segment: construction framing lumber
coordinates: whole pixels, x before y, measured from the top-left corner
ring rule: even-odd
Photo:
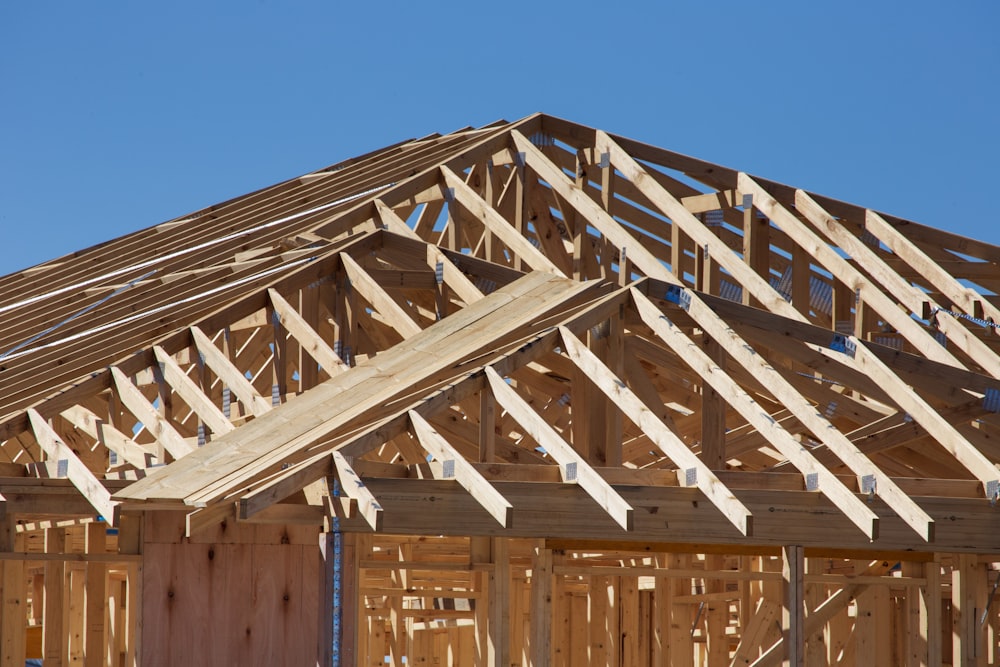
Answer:
[[[0,279],[0,664],[157,665],[161,664],[568,665],[1000,665],[1000,606],[993,600],[1000,563],[1000,445],[1000,247],[543,114],[407,140]]]

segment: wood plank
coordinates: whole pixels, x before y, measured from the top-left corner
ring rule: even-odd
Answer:
[[[383,513],[381,505],[354,470],[345,456],[338,451],[333,451],[332,455],[336,472],[342,489],[346,496],[355,500],[362,515],[374,531],[378,532],[381,528]]]
[[[804,605],[804,549],[800,546],[784,546],[782,550],[782,586],[783,590],[782,621],[784,656],[782,664],[788,667],[803,667],[805,654]]]
[[[195,449],[177,431],[173,426],[145,397],[142,393],[122,371],[115,366],[111,366],[111,371],[114,384],[121,402],[143,425],[150,434],[154,436],[167,452],[177,460]]]
[[[227,433],[235,429],[233,425],[222,412],[201,389],[180,367],[171,355],[162,348],[156,344],[153,348],[154,354],[163,369],[163,377],[171,387],[191,408],[212,432],[219,435]]]
[[[111,495],[89,469],[85,467],[73,452],[54,431],[45,419],[32,408],[27,411],[33,432],[40,446],[48,458],[56,462],[66,461],[66,476],[101,516],[110,521],[114,520],[116,503],[111,500]]]
[[[404,339],[412,336],[422,331],[422,327],[414,321],[410,313],[405,310],[376,282],[363,269],[350,255],[343,253],[341,257],[341,261],[351,281],[351,288],[356,289],[372,306],[376,310],[386,318],[388,322]]]
[[[634,510],[551,426],[536,412],[492,368],[487,367],[485,371],[488,382],[497,401],[560,466],[564,481],[573,481],[582,488],[625,530],[632,530]]]
[[[422,446],[437,460],[443,464],[450,462],[454,477],[497,521],[503,528],[511,528],[513,520],[513,506],[446,440],[418,413],[412,410],[408,412],[412,427]]]
[[[59,413],[77,428],[93,438],[99,443],[115,453],[123,460],[140,470],[144,469],[157,461],[153,453],[143,447],[83,406],[75,405]]]
[[[281,324],[298,342],[301,347],[331,376],[350,369],[344,362],[325,341],[307,322],[292,305],[287,302],[275,289],[269,287],[268,296],[272,306],[281,319]]]
[[[564,277],[566,276],[558,267],[533,245],[493,208],[489,206],[453,172],[446,167],[442,167],[442,175],[448,188],[455,189],[455,200],[471,214],[475,217],[510,249],[514,255],[534,270],[544,271]]]
[[[225,355],[197,325],[190,328],[193,341],[198,351],[204,356],[206,364],[254,415],[258,417],[271,410],[271,403],[260,395],[243,373]]]
[[[560,327],[560,334],[568,355],[573,361],[630,419],[646,433],[662,452],[678,465],[678,476],[685,476],[680,482],[685,484],[689,471],[694,471],[694,483],[743,534],[748,536],[752,534],[752,515],[707,466],[690,451],[683,441],[667,428],[644,403],[565,327]]]
[[[815,475],[817,489],[826,495],[872,540],[878,536],[878,517],[850,491],[791,434],[774,418],[761,409],[754,399],[715,364],[684,332],[663,315],[647,297],[633,288],[632,293],[635,306],[646,325],[707,383],[715,388],[739,413],[804,475]],[[751,363],[744,366],[759,379],[764,375],[758,366],[765,364],[757,355],[746,352],[752,349],[746,342],[739,339],[730,331],[730,335],[734,337],[732,343],[723,338],[722,346],[735,352],[732,358],[743,365],[748,355]],[[745,354],[740,354],[737,348],[742,348]]]

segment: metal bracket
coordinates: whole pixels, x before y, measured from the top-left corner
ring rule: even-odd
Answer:
[[[846,354],[849,356],[854,357],[856,353],[856,343],[849,337],[843,334],[835,333],[830,344],[830,349]]]
[[[876,493],[876,487],[877,485],[875,475],[863,475],[861,479],[861,489],[862,493],[867,494],[869,501],[873,500]]]
[[[697,485],[697,468],[686,468],[685,471],[685,486],[691,487]]]
[[[611,164],[609,152],[604,152],[600,154],[598,166],[602,169],[609,168]]]
[[[455,476],[455,462],[453,459],[450,459],[442,461],[442,474],[445,479],[453,479]]]
[[[819,478],[818,473],[808,473],[806,476],[806,491],[819,491]]]
[[[566,481],[575,481],[578,479],[577,462],[570,462],[564,465],[565,473],[565,477]]]
[[[64,478],[68,476],[68,466],[69,462],[68,459],[59,459],[57,462],[57,477]]]
[[[437,284],[440,285],[444,282],[444,266],[443,262],[438,261],[435,266],[435,279]]]
[[[992,506],[995,506],[997,501],[1000,496],[1000,480],[991,480],[986,482],[986,494]]]

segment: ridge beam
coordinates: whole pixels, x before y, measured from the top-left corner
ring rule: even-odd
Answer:
[[[405,339],[415,335],[423,330],[413,319],[409,313],[401,306],[347,253],[341,253],[340,258],[350,280],[352,288],[356,289],[371,305],[378,312],[385,317],[390,326],[394,329]]]
[[[164,379],[171,387],[192,409],[214,434],[222,435],[236,429],[223,413],[179,366],[171,355],[158,345],[154,345],[153,350],[156,358],[162,369]]]
[[[603,508],[613,520],[626,531],[632,531],[634,524],[634,509],[533,409],[523,399],[492,367],[486,366],[485,371],[486,377],[496,400],[559,465],[564,482],[575,482]]]
[[[356,501],[360,513],[375,532],[380,532],[384,514],[382,506],[351,466],[350,462],[341,452],[334,450],[331,454],[338,479],[340,480],[341,489],[347,497]]]
[[[198,326],[192,326],[190,329],[195,346],[205,359],[205,363],[219,378],[256,417],[258,417],[271,410],[271,404],[260,395],[245,376],[225,355]]]
[[[571,360],[619,409],[643,431],[658,448],[678,466],[678,481],[684,485],[688,476],[693,473],[695,485],[730,521],[744,536],[751,536],[753,531],[753,515],[701,460],[671,431],[656,416],[622,381],[567,328],[560,326],[561,339]]]
[[[339,356],[313,328],[308,323],[289,302],[284,299],[275,289],[269,287],[267,291],[269,300],[274,310],[278,315],[281,321],[281,325],[293,336],[300,345],[331,377],[350,369]]]
[[[492,515],[503,528],[512,528],[513,505],[498,491],[442,436],[417,412],[410,410],[408,414],[411,424],[420,443],[433,457],[443,464],[450,462],[453,468],[452,477],[474,497],[480,505]]]
[[[75,405],[61,412],[61,416],[66,419],[78,429],[82,431],[110,450],[114,452],[125,461],[141,471],[157,461],[154,454],[146,449],[83,406]]]
[[[170,423],[145,397],[142,393],[118,367],[112,365],[111,370],[113,381],[121,403],[134,415],[157,440],[171,456],[177,460],[195,449],[176,430]]]
[[[644,295],[632,288],[633,302],[643,322],[653,330],[654,334],[721,395],[735,409],[776,449],[806,477],[806,487],[810,488],[809,478],[815,475],[817,489],[826,496],[863,532],[873,541],[878,537],[879,517],[805,448],[777,421],[762,408],[749,394],[702,351],[699,346],[671,321]]]
[[[543,271],[565,278],[565,273],[561,270],[516,229],[498,212],[486,203],[479,195],[448,167],[442,166],[441,171],[447,187],[454,190],[456,201],[506,245],[516,256],[521,258],[531,269]]]
[[[50,460],[67,461],[66,476],[109,525],[114,522],[114,514],[117,503],[111,500],[111,495],[91,471],[82,463],[69,446],[65,444],[44,418],[34,408],[29,408],[27,412],[33,433],[41,448]]]

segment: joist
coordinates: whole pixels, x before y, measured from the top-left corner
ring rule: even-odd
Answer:
[[[761,434],[798,469],[806,476],[808,486],[820,491],[829,497],[872,540],[878,537],[878,517],[826,468],[821,464],[789,433],[744,390],[735,383],[716,365],[675,325],[656,308],[645,296],[633,288],[632,297],[640,316],[648,327],[682,359],[710,383]]]
[[[153,347],[154,353],[158,362],[161,366],[164,378],[171,387],[191,408],[212,432],[220,435],[230,432],[235,428],[222,412],[180,367],[169,353],[158,345]]]
[[[937,325],[951,343],[967,354],[983,368],[986,373],[994,377],[1000,377],[1000,357],[982,341],[974,336],[954,317],[947,311],[942,311],[936,302],[897,274],[869,247],[847,230],[804,191],[798,190],[796,194],[796,209],[812,222],[817,229],[846,252],[880,283],[914,315],[921,315],[925,303],[938,312]],[[875,291],[867,281],[859,280],[861,298],[870,300],[874,297],[894,314],[898,311],[881,291]],[[944,347],[924,330],[920,343],[934,345],[935,353]],[[951,358],[937,360],[965,367],[957,358],[950,354]],[[849,274],[854,273],[846,262],[842,265]],[[913,323],[912,317],[905,317],[908,329]],[[891,317],[885,316],[887,320],[895,324]],[[932,354],[926,356],[934,358]]]
[[[65,419],[113,452],[124,461],[141,470],[157,460],[153,453],[124,434],[83,406],[75,405],[60,413]]]
[[[347,458],[337,450],[331,453],[333,460],[334,466],[343,491],[347,497],[356,501],[361,514],[374,531],[378,531],[381,527],[383,512],[381,505],[362,480],[352,468]]]
[[[530,243],[516,228],[512,229],[509,224],[502,216],[489,206],[455,174],[445,166],[442,171],[446,186],[454,189],[456,201],[465,208],[495,235],[532,269],[549,272],[558,275],[564,275],[556,265]]]

